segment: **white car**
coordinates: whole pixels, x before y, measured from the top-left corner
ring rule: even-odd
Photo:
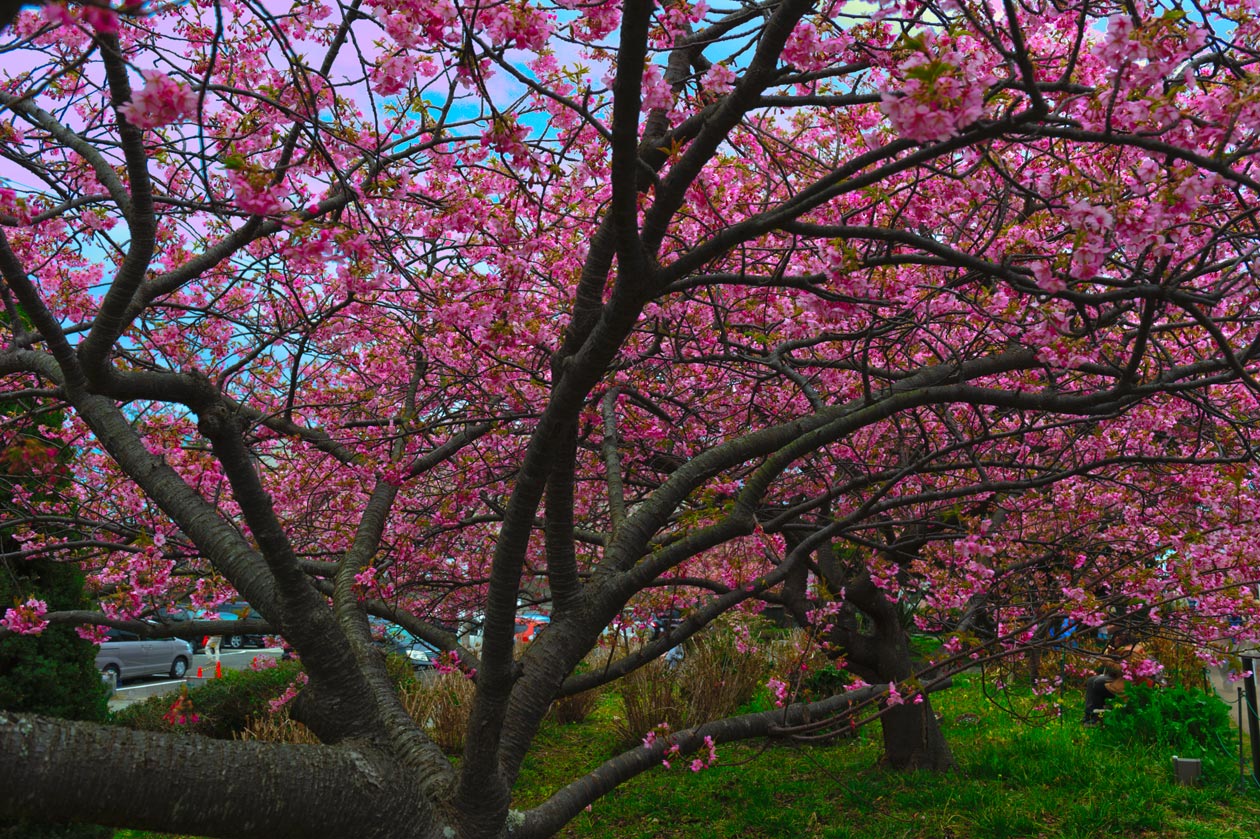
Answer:
[[[143,638],[133,633],[111,628],[106,639],[100,646],[95,660],[96,666],[114,687],[126,679],[152,675],[168,675],[173,678],[184,678],[193,659],[193,648],[187,641],[175,638]]]

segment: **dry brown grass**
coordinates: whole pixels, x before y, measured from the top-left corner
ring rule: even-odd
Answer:
[[[462,752],[474,688],[473,683],[459,672],[437,673],[413,682],[399,695],[404,707],[440,748],[451,754]],[[292,719],[285,709],[274,714],[251,719],[245,729],[238,735],[238,739],[301,744],[314,744],[319,742],[306,726]]]
[[[581,722],[588,718],[597,706],[603,690],[597,688],[572,695],[560,698],[553,701],[548,711],[548,719],[559,724],[569,724]]]
[[[770,659],[765,651],[740,651],[738,638],[728,631],[702,635],[688,646],[684,660],[677,668],[678,689],[685,708],[685,725],[691,726],[732,715],[752,698],[759,687],[764,684],[769,672]]]
[[[426,732],[431,739],[448,754],[455,754],[462,751],[475,688],[474,683],[459,671],[448,671],[418,680],[402,693],[401,699],[408,712]]]
[[[263,717],[251,718],[245,729],[236,735],[236,739],[297,744],[316,744],[320,742],[306,726],[292,719],[285,708],[276,713]]]
[[[617,721],[618,734],[624,745],[632,745],[663,724],[674,730],[690,727],[731,715],[752,699],[771,671],[772,656],[769,651],[741,651],[736,634],[720,630],[689,640],[682,661],[673,665],[660,658],[624,677],[616,684],[622,698],[623,714]]]

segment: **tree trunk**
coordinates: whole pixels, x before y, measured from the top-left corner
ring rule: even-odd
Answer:
[[[883,764],[900,771],[919,770],[948,771],[956,768],[956,763],[939,725],[929,699],[923,696],[923,701],[917,705],[911,702],[891,708],[881,719],[884,747]]]
[[[889,708],[881,718],[881,725],[885,752],[881,763],[898,770],[917,770],[948,771],[957,767],[927,695],[910,699],[904,686],[900,692],[907,695],[906,703]],[[914,675],[908,636],[899,621],[892,623],[876,621],[877,648],[880,652],[878,667],[881,682],[900,683]]]
[[[885,754],[880,762],[894,769],[946,771],[956,768],[956,763],[927,696],[922,694],[920,703],[913,700],[904,683],[914,675],[916,670],[899,607],[867,580],[848,586],[848,599],[869,617],[873,626],[873,633],[854,645],[854,663],[859,663],[881,684],[896,683],[907,701],[903,704],[888,708],[881,718]]]

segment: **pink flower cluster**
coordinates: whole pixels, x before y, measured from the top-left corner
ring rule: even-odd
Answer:
[[[19,634],[39,634],[48,626],[48,622],[42,618],[48,612],[46,601],[29,598],[25,602],[6,610],[4,617],[0,621],[0,627]]]
[[[459,18],[458,11],[453,0],[434,0],[430,2],[412,2],[408,0],[379,0],[369,4],[377,7],[380,21],[387,34],[402,47],[429,46],[456,39],[458,33],[455,28]]]
[[[689,765],[690,771],[695,772],[701,771],[714,765],[717,761],[717,755],[716,746],[711,736],[705,736],[703,741],[708,753],[703,757],[697,757],[693,759]]]
[[[98,645],[105,642],[108,637],[108,627],[101,625],[93,625],[89,626],[79,626],[75,628],[76,634],[82,639]]]
[[[539,52],[545,47],[554,27],[554,17],[527,4],[504,3],[483,11],[477,22],[483,25],[485,34],[494,46],[514,47]]]
[[[787,683],[776,678],[771,677],[767,682],[767,686],[774,696],[775,707],[784,707],[787,701],[789,687]]]
[[[405,54],[396,54],[380,62],[373,70],[373,79],[376,91],[382,95],[389,96],[397,94],[407,88],[415,77],[420,63],[418,58]]]
[[[170,725],[184,725],[197,723],[200,718],[193,708],[192,699],[188,696],[186,686],[184,691],[176,698],[163,717]]]
[[[155,70],[146,70],[141,73],[146,83],[140,90],[134,91],[131,100],[119,108],[119,113],[131,124],[142,129],[150,129],[181,121],[195,115],[198,104],[198,96],[192,89]]]
[[[7,187],[0,187],[0,213],[11,215],[23,223],[29,220],[31,215],[29,208],[25,199],[19,197],[14,189]]]
[[[84,5],[79,9],[73,10],[65,4],[57,2],[44,3],[43,12],[44,19],[57,26],[73,25],[77,22],[76,13],[81,16],[82,22],[90,26],[100,34],[117,35],[120,31],[120,22],[116,12],[108,8],[89,5]]]
[[[83,5],[82,10],[83,21],[100,33],[117,35],[120,31],[120,25],[118,15],[111,9],[88,5]]]
[[[1101,271],[1109,254],[1114,250],[1110,235],[1115,227],[1115,217],[1104,207],[1093,204],[1086,199],[1080,199],[1068,205],[1065,217],[1070,225],[1078,232],[1070,260],[1069,275],[1076,279],[1090,280]]]
[[[236,206],[245,212],[255,215],[273,215],[284,211],[283,198],[287,197],[289,191],[281,184],[270,184],[268,174],[259,172],[252,173],[240,169],[227,171],[227,179],[234,192]]]
[[[983,116],[985,92],[995,79],[990,72],[980,67],[947,38],[937,38],[931,31],[922,37],[922,50],[916,52],[898,67],[905,80],[899,91],[884,91],[880,107],[900,135],[922,142],[937,142],[956,135]]]
[[[846,35],[824,38],[820,34],[818,28],[812,23],[806,21],[798,24],[788,38],[782,54],[783,60],[803,72],[815,72],[829,67],[835,63],[839,55],[852,44],[852,39]]]
[[[1179,66],[1206,44],[1207,32],[1203,27],[1187,19],[1174,17],[1163,17],[1151,21],[1139,30],[1129,14],[1119,14],[1109,18],[1106,34],[1093,53],[1109,67],[1118,69],[1126,65],[1137,65],[1134,83],[1141,87],[1149,86],[1162,81],[1177,71]],[[1186,79],[1193,81],[1193,74]]]
[[[701,21],[709,10],[707,4],[701,0],[693,5],[687,2],[683,2],[665,5],[657,11],[658,28],[654,32],[652,42],[654,47],[662,50],[667,49],[690,33],[692,25]]]
[[[701,85],[703,89],[716,95],[722,95],[731,91],[737,80],[736,73],[724,64],[714,63],[701,79]]]
[[[434,665],[436,672],[443,674],[451,673],[460,671],[460,658],[457,651],[442,651]],[[465,675],[470,679],[475,676],[475,671],[472,671],[472,675]]]
[[[557,0],[557,5],[562,8],[580,11],[581,17],[570,25],[570,31],[578,41],[589,42],[598,40],[614,30],[620,24],[621,12],[620,3],[615,0],[604,0],[604,2],[589,2],[585,0]]]
[[[482,135],[483,143],[500,154],[507,157],[519,166],[527,165],[531,158],[529,150],[525,143],[530,133],[529,127],[518,123],[510,114],[501,118],[495,119]]]
[[[649,64],[644,73],[642,84],[642,110],[646,112],[657,109],[668,110],[672,109],[674,102],[674,95],[670,85],[665,80],[660,66],[655,64]]]
[[[275,699],[270,701],[268,706],[271,713],[276,713],[295,698],[301,686],[307,683],[309,678],[304,670],[298,673],[294,680],[286,689],[282,694]]]
[[[665,741],[669,736],[670,727],[668,723],[662,722],[646,734],[642,740],[643,746],[648,749],[654,748],[658,740]],[[680,754],[681,749],[678,743],[670,743],[662,758],[662,766],[667,769],[671,768],[671,758]],[[711,743],[709,738],[705,739]]]
[[[1145,659],[1131,664],[1128,668],[1128,675],[1130,679],[1135,680],[1154,679],[1160,676],[1164,668],[1161,664],[1153,659]]]

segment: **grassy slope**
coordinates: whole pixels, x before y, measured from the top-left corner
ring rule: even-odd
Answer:
[[[823,747],[797,748],[786,745],[728,746],[719,751],[719,765],[696,774],[681,768],[648,772],[613,793],[573,821],[560,836],[593,839],[1044,839],[1163,837],[1175,839],[1251,839],[1260,820],[1260,791],[1239,786],[1235,743],[1220,744],[1202,788],[1186,788],[1173,784],[1168,753],[1114,748],[1078,725],[1079,697],[1068,696],[1064,719],[1038,726],[1021,723],[983,699],[977,679],[962,678],[959,686],[934,698],[961,769],[958,773],[900,775],[875,768],[881,751],[875,726],[858,738]],[[607,699],[589,722],[545,727],[536,750],[524,767],[519,807],[525,807],[612,754],[616,743],[609,724],[618,707]],[[120,830],[116,839],[157,839],[158,835]]]

